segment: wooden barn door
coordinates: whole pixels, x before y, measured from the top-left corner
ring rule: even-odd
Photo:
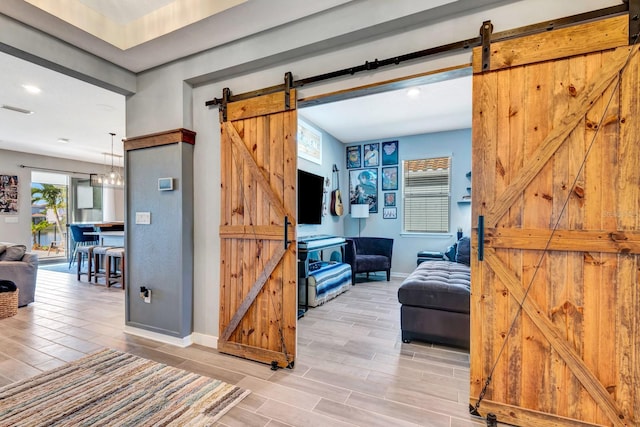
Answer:
[[[279,367],[292,366],[295,359],[297,310],[297,250],[295,235],[297,149],[296,144],[297,114],[295,108],[295,91],[290,91],[290,107],[285,105],[285,93],[281,92],[227,104],[227,120],[221,123],[221,233],[220,332],[218,349],[223,352],[266,363],[277,362]],[[285,244],[285,228],[288,236],[289,243]],[[285,216],[291,224],[286,225]]]
[[[491,68],[482,73],[480,49],[474,52],[473,112],[473,227],[477,231],[482,215],[485,232],[481,242],[475,232],[472,242],[475,258],[472,262],[471,382],[470,403],[475,406],[489,376],[491,380],[478,409],[483,416],[492,411],[500,421],[522,426],[636,426],[640,425],[640,261],[640,57],[638,46],[628,47],[628,16],[620,16],[491,45]]]

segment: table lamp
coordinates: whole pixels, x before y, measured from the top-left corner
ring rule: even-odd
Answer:
[[[361,223],[362,218],[369,218],[369,204],[351,204],[351,217],[359,219],[358,226],[358,237],[360,237],[360,233]]]

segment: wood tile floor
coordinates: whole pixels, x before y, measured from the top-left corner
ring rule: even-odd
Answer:
[[[441,426],[454,427],[487,425],[468,416],[469,353],[463,351],[419,343],[403,344],[400,338],[399,307],[396,296],[400,280],[396,279],[359,283],[348,292],[320,307],[310,310],[298,323],[298,355],[294,369],[271,371],[269,366],[221,354],[212,349],[196,345],[184,349],[124,334],[124,295],[122,290],[76,281],[74,274],[39,270],[35,303],[20,309],[17,316],[0,320],[0,385],[26,378],[76,359],[104,347],[114,348],[248,388],[253,392],[219,421],[218,426]]]

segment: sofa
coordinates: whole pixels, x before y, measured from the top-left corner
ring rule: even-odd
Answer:
[[[352,274],[352,282],[355,286],[356,280],[356,275],[360,273],[367,273],[367,279],[370,272],[385,271],[387,279],[389,282],[391,268],[393,245],[393,239],[388,238],[366,237],[354,237],[346,240],[346,245],[344,251],[345,256],[343,260],[351,266]]]
[[[26,246],[7,242],[0,242],[0,279],[7,280],[14,282],[19,290],[19,295],[18,306],[23,307],[34,301],[38,266],[38,254],[26,252]]]
[[[445,260],[428,260],[421,262],[411,274],[403,281],[398,291],[398,299],[401,304],[401,320],[402,340],[406,343],[416,340],[469,349],[470,335],[470,242],[468,237],[463,237],[450,249],[444,255]]]

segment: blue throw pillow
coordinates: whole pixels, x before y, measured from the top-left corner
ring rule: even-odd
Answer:
[[[462,237],[458,242],[457,247],[456,258],[456,262],[467,265],[470,265],[470,241],[469,237]]]
[[[445,260],[454,261],[455,261],[456,257],[457,249],[457,245],[458,244],[454,243],[447,248],[443,255]]]

